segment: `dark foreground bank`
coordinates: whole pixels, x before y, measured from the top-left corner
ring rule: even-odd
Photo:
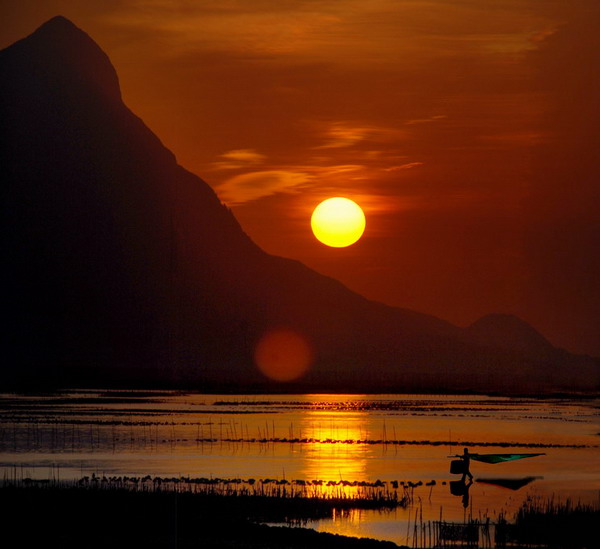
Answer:
[[[111,490],[84,490],[76,488],[5,486],[0,488],[0,505],[3,509],[3,531],[0,537],[3,546],[35,547],[54,546],[65,548],[75,547],[80,548],[174,548],[291,549],[310,548],[391,549],[399,547],[391,542],[339,536],[302,528],[271,527],[254,522],[247,517],[257,518],[269,510],[249,507],[248,502],[234,498],[201,496],[194,494],[184,494]]]

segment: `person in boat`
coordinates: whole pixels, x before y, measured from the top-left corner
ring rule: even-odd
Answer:
[[[471,455],[468,450],[468,448],[464,448],[464,452],[462,456],[458,456],[463,460],[463,470],[462,481],[465,482],[467,476],[472,483],[473,477],[470,471],[470,467]]]

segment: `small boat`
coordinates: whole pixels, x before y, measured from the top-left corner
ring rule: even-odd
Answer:
[[[467,453],[468,457],[472,460],[492,464],[502,463],[515,460],[545,455],[544,453],[496,454],[477,454]],[[465,454],[461,455],[447,456],[451,458],[461,458],[452,461],[450,465],[450,474],[464,474],[465,470],[465,462],[464,460]]]

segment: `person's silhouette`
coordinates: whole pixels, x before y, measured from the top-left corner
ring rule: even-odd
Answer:
[[[473,482],[471,479],[468,483],[464,480],[459,480],[455,481],[450,481],[450,492],[453,496],[457,496],[462,497],[462,504],[465,509],[469,506],[469,490]]]
[[[471,455],[466,447],[464,449],[464,453],[460,457],[463,461],[463,470],[462,481],[465,482],[467,476],[472,483],[473,477],[470,471],[470,467]]]
[[[465,509],[468,508],[469,504],[469,490],[471,486],[473,483],[472,476],[467,484],[464,480],[463,478],[464,487],[464,491],[462,497],[462,504]]]

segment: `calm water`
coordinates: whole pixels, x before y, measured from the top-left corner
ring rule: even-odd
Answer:
[[[313,528],[331,532],[393,540],[398,543],[409,543],[409,523],[419,511],[425,519],[462,520],[466,515],[495,517],[500,511],[511,513],[528,494],[597,501],[600,491],[600,400],[530,399],[474,396],[388,395],[213,395],[167,392],[127,392],[90,390],[48,395],[0,395],[0,465],[4,477],[77,478],[85,475],[172,476],[275,479],[423,482],[415,491],[414,505],[389,513],[364,511],[309,524]],[[449,473],[449,455],[462,452],[464,443],[475,453],[545,452],[544,456],[495,465],[473,462],[471,469],[477,481],[470,488],[467,510],[463,505],[463,498],[451,495],[448,482],[458,479]],[[517,491],[481,480],[521,479],[536,477]]]

